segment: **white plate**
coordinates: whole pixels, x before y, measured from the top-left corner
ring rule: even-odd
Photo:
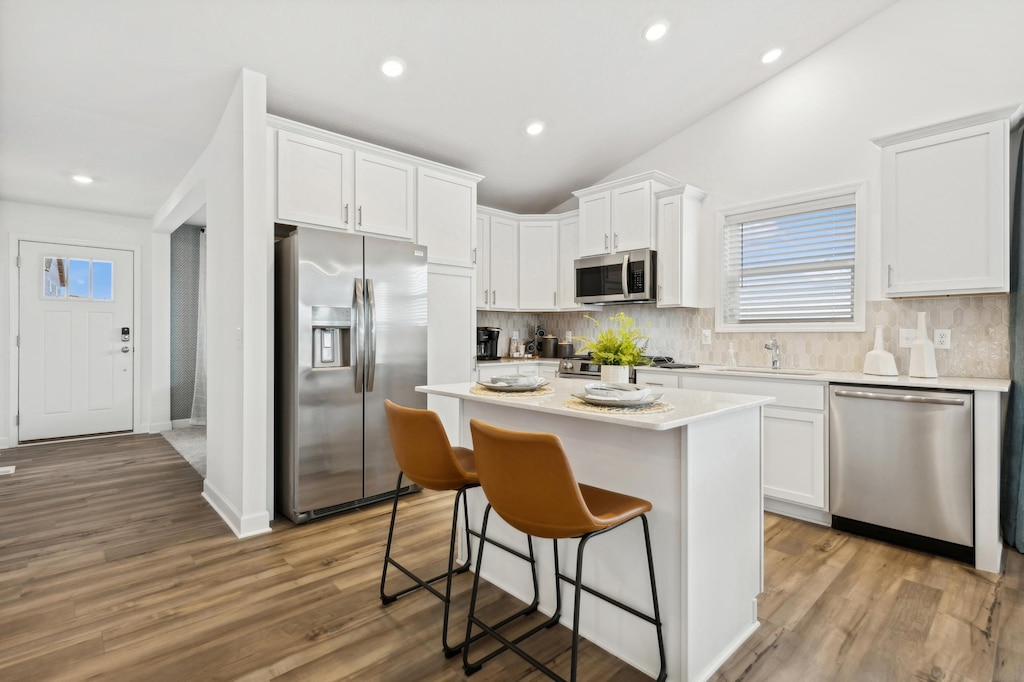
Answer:
[[[574,393],[573,396],[589,404],[600,406],[617,407],[640,407],[652,404],[658,401],[663,395],[659,393],[653,393],[643,399],[633,400],[603,398],[584,393]]]
[[[536,390],[545,386],[549,383],[547,380],[542,378],[539,383],[532,385],[520,386],[495,384],[486,382],[478,381],[477,384],[490,390],[502,392],[526,392]]]

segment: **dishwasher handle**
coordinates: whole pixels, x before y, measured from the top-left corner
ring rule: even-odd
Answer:
[[[841,390],[837,389],[834,393],[835,396],[862,399],[893,401],[911,403],[961,406],[965,405],[965,400],[961,398],[949,398],[933,397],[917,395],[903,395],[862,391]]]

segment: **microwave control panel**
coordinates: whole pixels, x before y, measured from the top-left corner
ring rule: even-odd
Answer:
[[[628,279],[627,283],[628,289],[627,293],[643,293],[645,285],[645,265],[642,261],[638,262],[631,261],[628,265]]]

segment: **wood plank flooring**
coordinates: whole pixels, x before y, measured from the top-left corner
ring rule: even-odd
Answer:
[[[238,541],[200,496],[203,481],[161,436],[127,436],[18,448],[0,452],[0,465],[16,465],[14,476],[0,476],[0,680],[428,680],[464,680],[459,659],[446,660],[440,652],[440,603],[422,590],[381,608],[377,587],[390,508],[386,503],[301,526],[278,520],[272,533]],[[1024,557],[1010,550],[1003,575],[979,573],[966,566],[769,514],[766,518],[766,590],[759,600],[762,626],[720,670],[714,680],[1024,680]],[[403,498],[397,553],[416,569],[437,572],[443,564],[451,498],[449,494],[421,493]],[[647,678],[594,646],[583,645],[581,680],[642,680]],[[546,679],[517,657],[504,654],[470,678],[477,681]],[[561,627],[540,634],[531,647],[536,657],[566,668],[570,634]],[[490,614],[514,610],[519,604],[495,589],[481,596]],[[471,576],[457,578],[453,623],[465,612]]]

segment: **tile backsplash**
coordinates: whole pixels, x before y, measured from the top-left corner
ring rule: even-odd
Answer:
[[[950,350],[935,350],[938,373],[942,376],[960,376],[984,378],[1009,378],[1009,303],[1007,294],[867,301],[864,332],[714,332],[714,309],[659,309],[651,304],[608,306],[588,313],[602,322],[622,309],[649,337],[648,354],[670,355],[677,361],[704,364],[726,364],[729,343],[733,342],[739,365],[770,366],[770,352],[764,349],[765,340],[775,336],[781,345],[781,366],[791,368],[860,372],[863,367],[863,356],[873,348],[876,324],[882,327],[885,350],[894,354],[899,373],[906,374],[911,350],[898,348],[899,328],[916,329],[918,312],[927,312],[929,335],[936,328],[952,330]],[[511,329],[519,329],[521,338],[531,339],[537,326],[562,339],[571,330],[574,336],[593,336],[596,327],[579,312],[549,313],[509,313],[481,311],[477,314],[478,326],[496,326],[502,329],[498,348],[507,356]],[[712,330],[712,344],[700,344],[703,329]]]

